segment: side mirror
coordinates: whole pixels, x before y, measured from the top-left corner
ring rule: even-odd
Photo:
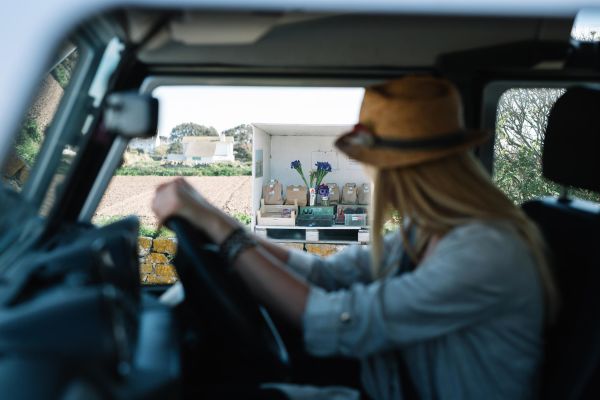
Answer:
[[[109,132],[127,139],[138,138],[148,138],[156,135],[158,124],[158,100],[150,95],[145,95],[134,92],[118,92],[109,95],[106,100],[104,114],[104,122],[106,127]]]

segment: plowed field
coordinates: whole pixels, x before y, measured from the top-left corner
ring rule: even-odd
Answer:
[[[156,186],[162,183],[173,179],[173,177],[145,176],[114,176],[106,193],[102,200],[95,217],[102,219],[116,216],[135,215],[139,217],[142,224],[156,227],[156,221],[150,206]],[[216,206],[228,213],[233,214],[237,212],[247,214],[251,214],[251,176],[239,176],[223,177],[217,176],[215,177],[186,177],[192,186]]]

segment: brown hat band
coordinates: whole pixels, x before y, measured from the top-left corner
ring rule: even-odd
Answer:
[[[388,148],[406,150],[432,150],[450,148],[465,143],[470,139],[471,135],[464,131],[458,131],[450,133],[446,133],[436,137],[420,139],[384,139],[376,135],[361,124],[357,124],[352,131],[352,135],[347,138],[349,144],[359,145],[372,148]]]

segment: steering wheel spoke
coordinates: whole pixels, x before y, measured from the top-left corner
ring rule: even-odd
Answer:
[[[238,342],[230,344],[239,350],[240,357],[246,357],[267,365],[275,371],[288,371],[290,362],[286,347],[268,313],[257,301],[239,277],[220,255],[218,246],[211,242],[206,235],[184,219],[178,217],[169,219],[166,224],[176,234],[178,242],[177,254],[173,262],[185,291],[186,301],[200,320],[204,328],[220,338],[228,337]]]

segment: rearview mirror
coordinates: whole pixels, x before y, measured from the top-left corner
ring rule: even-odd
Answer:
[[[112,133],[128,139],[135,138],[148,138],[156,135],[158,124],[158,100],[150,95],[145,95],[134,92],[118,92],[109,95],[106,101],[104,115],[104,120],[107,130]]]

